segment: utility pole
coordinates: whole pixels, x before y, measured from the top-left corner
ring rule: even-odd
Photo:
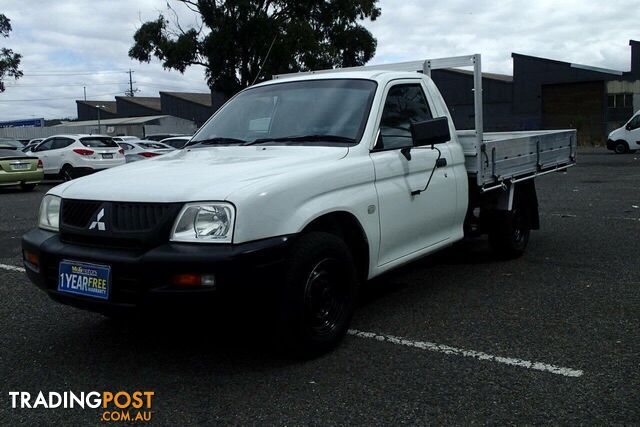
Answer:
[[[86,101],[86,86],[83,86],[84,96],[84,101]]]
[[[135,90],[133,87],[132,73],[135,71],[131,70],[130,68],[128,72],[129,76],[129,90],[125,91],[125,95],[130,97],[134,97],[136,92],[140,91],[136,88]]]

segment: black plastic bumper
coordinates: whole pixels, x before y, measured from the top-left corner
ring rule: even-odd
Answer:
[[[169,243],[147,250],[123,250],[64,243],[58,234],[35,228],[22,237],[23,256],[25,251],[38,256],[39,266],[24,261],[26,272],[32,282],[47,293],[54,300],[81,308],[99,312],[110,312],[163,303],[167,303],[176,308],[207,304],[222,294],[237,292],[250,292],[257,287],[271,286],[278,278],[278,268],[287,256],[292,236],[282,236],[241,244],[197,244]],[[59,292],[57,288],[59,264],[62,259],[111,266],[111,288],[108,300],[100,300]],[[172,277],[179,274],[214,274],[216,281],[215,287],[186,287],[172,285]]]

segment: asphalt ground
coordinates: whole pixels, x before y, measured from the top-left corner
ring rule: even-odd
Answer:
[[[256,327],[238,327],[227,317],[198,322],[182,321],[168,311],[163,318],[132,324],[113,323],[99,315],[56,304],[27,280],[23,272],[0,268],[0,424],[104,424],[97,409],[12,409],[8,391],[42,392],[153,390],[153,422],[160,425],[223,424],[333,425],[338,424],[627,424],[640,423],[640,153],[617,156],[600,149],[580,153],[579,164],[566,174],[556,173],[537,179],[542,229],[533,233],[526,256],[514,261],[496,261],[488,254],[486,240],[466,242],[377,279],[366,288],[352,325],[354,330],[337,350],[311,361],[288,360],[272,348],[259,319],[252,319]],[[0,264],[21,267],[20,236],[35,224],[40,199],[50,186],[42,186],[32,193],[0,189]]]

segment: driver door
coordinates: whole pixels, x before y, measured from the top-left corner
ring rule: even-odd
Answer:
[[[386,89],[386,99],[379,123],[379,138],[370,155],[375,169],[375,185],[378,197],[380,229],[381,235],[378,266],[384,265],[444,241],[451,237],[454,211],[456,204],[456,187],[454,175],[450,169],[451,161],[448,143],[440,144],[434,147],[414,147],[409,124],[433,118],[422,84],[419,80],[392,81]],[[424,190],[432,170],[433,174],[427,190],[417,195],[412,195],[413,190]],[[410,147],[410,160],[402,151]],[[440,156],[440,160],[438,168],[436,162]]]

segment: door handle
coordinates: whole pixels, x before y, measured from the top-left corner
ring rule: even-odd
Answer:
[[[438,168],[447,166],[447,162],[446,158],[438,158],[436,162],[436,167]]]

